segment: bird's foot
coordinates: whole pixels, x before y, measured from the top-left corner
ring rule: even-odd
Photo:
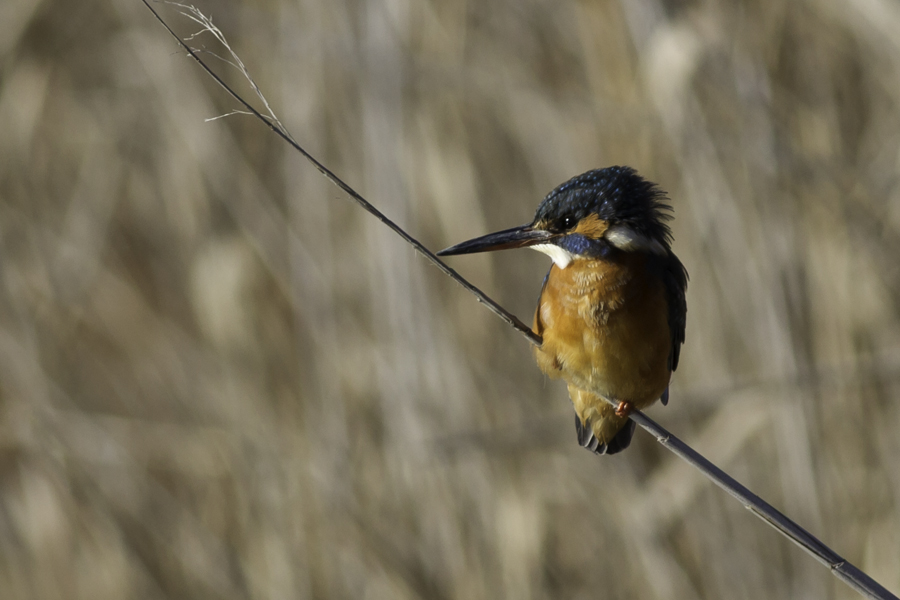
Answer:
[[[634,405],[630,402],[624,401],[620,401],[618,405],[615,410],[615,414],[619,417],[628,417],[634,409]]]

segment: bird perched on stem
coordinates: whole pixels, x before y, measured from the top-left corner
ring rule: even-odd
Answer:
[[[542,201],[531,223],[459,243],[438,253],[442,256],[529,247],[549,255],[553,262],[543,284],[532,328],[544,341],[534,352],[538,365],[548,376],[565,379],[576,414],[578,443],[598,454],[613,454],[628,448],[634,432],[634,422],[627,418],[631,410],[644,408],[659,399],[666,405],[671,374],[676,369],[685,332],[687,271],[671,249],[671,208],[663,191],[628,167],[615,166],[586,172],[557,187]]]

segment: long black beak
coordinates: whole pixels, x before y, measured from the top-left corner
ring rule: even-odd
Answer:
[[[550,231],[535,229],[529,224],[493,233],[463,242],[445,249],[437,253],[438,256],[458,255],[525,247],[546,242],[555,236]]]

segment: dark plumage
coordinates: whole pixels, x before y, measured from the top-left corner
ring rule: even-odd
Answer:
[[[535,214],[534,223],[544,223],[546,228],[552,227],[559,231],[564,231],[566,217],[577,223],[590,214],[596,214],[602,220],[630,225],[639,233],[660,243],[668,249],[673,238],[667,222],[671,220],[672,207],[666,203],[666,194],[653,183],[645,180],[629,167],[614,166],[586,172],[560,185],[548,194],[539,206]]]

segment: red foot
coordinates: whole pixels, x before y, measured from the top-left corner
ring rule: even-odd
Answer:
[[[620,417],[626,417],[635,409],[632,403],[625,401],[621,401],[618,405],[615,411],[615,414]]]

